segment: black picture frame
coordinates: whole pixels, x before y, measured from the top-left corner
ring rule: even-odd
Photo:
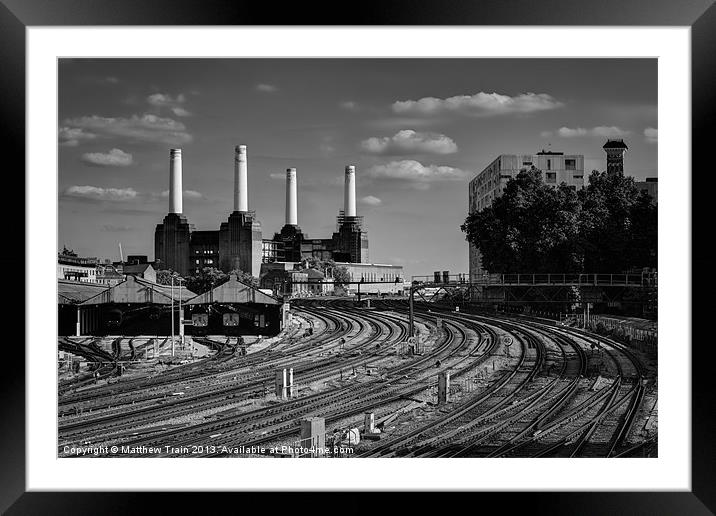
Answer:
[[[716,398],[711,382],[714,354],[707,330],[711,261],[705,252],[709,242],[711,213],[706,211],[706,196],[713,196],[713,166],[709,153],[716,115],[716,10],[712,0],[591,0],[490,0],[484,1],[452,0],[445,2],[385,0],[350,4],[318,1],[274,4],[228,0],[0,0],[0,127],[4,160],[16,163],[4,171],[3,183],[15,193],[24,192],[25,142],[25,30],[30,26],[95,25],[581,25],[691,26],[692,39],[692,170],[700,170],[697,188],[692,188],[692,271],[684,271],[682,280],[693,284],[691,302],[693,331],[680,342],[662,342],[664,346],[676,345],[692,353],[692,488],[691,492],[503,493],[479,493],[479,511],[490,506],[552,514],[713,514],[716,509],[716,416]],[[5,321],[3,367],[0,376],[0,394],[3,416],[0,420],[0,509],[10,514],[94,514],[108,512],[143,513],[156,504],[165,512],[189,513],[219,507],[228,512],[259,508],[242,493],[131,493],[25,492],[25,361],[20,342],[25,342],[24,327],[17,314],[25,305],[24,276],[32,273],[24,267],[25,226],[17,222],[21,208],[5,199],[4,203],[4,241],[12,243],[13,253],[3,253],[3,312],[13,316]],[[272,493],[264,506],[292,510],[301,506],[344,513],[385,510],[382,499],[365,502],[358,492],[317,498],[309,493]],[[424,492],[402,497],[400,508],[405,511],[427,506]],[[474,503],[475,494],[450,494],[450,507]],[[684,180],[692,179],[685,161]],[[32,315],[24,313],[24,323]]]

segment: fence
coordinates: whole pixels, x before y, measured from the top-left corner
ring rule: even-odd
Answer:
[[[517,286],[543,285],[607,286],[648,287],[657,287],[657,272],[643,272],[639,273],[601,274],[559,273],[513,274],[488,274],[476,275],[471,278],[464,274],[440,276],[412,276],[413,283],[450,284],[459,284],[468,283],[482,286],[519,285]]]
[[[656,352],[658,344],[658,330],[640,328],[631,322],[600,315],[591,315],[587,320],[586,327],[598,333],[600,328],[604,329],[613,337],[636,349],[643,351],[647,351]],[[578,327],[585,327],[584,320],[584,314],[577,314],[572,316]]]

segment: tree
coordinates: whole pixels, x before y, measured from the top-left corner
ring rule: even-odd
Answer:
[[[243,271],[239,269],[234,269],[228,274],[227,278],[232,275],[236,275],[238,280],[239,281],[258,289],[259,284],[259,280],[250,274]]]
[[[171,285],[171,279],[172,275],[176,276],[175,272],[169,269],[163,269],[156,272],[156,282],[161,285]]]
[[[198,274],[187,277],[185,285],[190,290],[198,294],[204,293],[228,281],[231,275],[236,275],[239,281],[252,287],[257,288],[259,284],[258,279],[249,274],[237,269],[233,270],[228,274],[217,268],[211,267],[203,267]]]
[[[333,275],[334,285],[337,287],[342,287],[347,284],[350,280],[350,274],[347,267],[343,266],[338,266],[333,268]]]
[[[543,183],[541,171],[535,168],[522,172],[508,182],[502,195],[494,200],[492,205],[479,212],[470,214],[461,228],[466,234],[466,239],[480,250],[484,267],[488,270],[507,273],[524,272],[571,272],[581,269],[581,258],[577,248],[579,225],[579,204],[576,193],[565,184],[553,189]]]
[[[590,177],[588,186],[577,192],[565,184],[552,188],[543,183],[541,171],[534,169],[522,172],[508,182],[501,196],[495,199],[491,206],[468,216],[461,228],[466,234],[466,239],[481,252],[484,269],[504,273],[558,273],[562,272],[609,273],[620,272],[635,268],[656,266],[657,220],[657,207],[647,194],[639,192],[632,178],[595,172]]]
[[[307,257],[301,260],[301,270],[313,269],[317,270],[325,274],[328,268],[335,268],[335,262],[332,260],[326,260],[324,261],[314,257]]]
[[[228,280],[228,275],[219,269],[212,267],[204,267],[196,274],[186,278],[185,284],[188,289],[197,294],[201,294],[207,292]]]
[[[612,273],[638,268],[656,266],[657,234],[657,207],[646,193],[640,192],[631,177],[594,172],[589,176],[589,184],[579,194],[582,211],[580,219],[580,245],[584,254],[584,272],[595,273]]]

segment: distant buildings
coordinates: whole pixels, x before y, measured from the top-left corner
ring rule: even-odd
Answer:
[[[91,283],[97,283],[97,268],[98,262],[97,258],[86,258],[78,257],[77,254],[65,247],[61,253],[58,253],[57,270],[57,278],[63,280],[68,280]]]
[[[355,186],[355,166],[345,167],[345,209],[339,213],[336,232],[328,239],[309,239],[298,226],[297,191],[296,168],[287,169],[286,210],[286,224],[271,240],[262,238],[262,228],[254,212],[248,210],[247,163],[247,149],[245,145],[235,146],[234,173],[234,210],[217,230],[197,231],[183,213],[182,186],[182,158],[181,149],[170,149],[170,169],[169,212],[155,230],[155,264],[158,269],[171,269],[184,276],[198,273],[203,267],[215,267],[227,272],[237,269],[259,278],[262,263],[299,261],[306,257],[354,262],[364,262],[368,260],[368,244],[367,233],[363,227],[363,218],[356,215]]]
[[[156,283],[157,278],[155,269],[148,263],[144,263],[142,264],[124,265],[123,270],[123,274],[126,276],[133,276],[137,277]]]
[[[654,202],[658,202],[658,178],[654,177],[649,177],[644,181],[640,181],[634,182],[639,190],[646,193],[651,197]]]
[[[128,275],[156,282],[156,271],[146,259],[146,256],[136,255],[127,257],[127,263],[118,262],[112,263],[108,260],[101,262],[96,258],[88,258],[78,257],[77,254],[65,247],[62,252],[58,253],[57,274],[58,280],[65,280],[113,286],[125,280]]]

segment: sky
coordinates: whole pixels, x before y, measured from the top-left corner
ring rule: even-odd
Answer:
[[[269,238],[284,225],[285,168],[297,167],[299,227],[311,238],[329,238],[342,205],[344,167],[356,165],[358,214],[365,217],[371,263],[403,264],[406,276],[431,274],[435,270],[467,272],[468,248],[460,227],[468,212],[468,182],[500,154],[530,154],[544,149],[585,155],[585,172],[607,168],[602,146],[608,138],[623,138],[630,148],[625,157],[625,173],[639,179],[657,176],[657,60],[651,59],[60,59],[59,64],[58,160],[59,247],[68,246],[80,255],[118,260],[120,241],[124,254],[154,255],[154,229],[168,211],[169,148],[181,148],[183,160],[184,214],[197,230],[216,230],[232,211],[234,145],[247,144],[249,205],[262,225],[264,238]]]

